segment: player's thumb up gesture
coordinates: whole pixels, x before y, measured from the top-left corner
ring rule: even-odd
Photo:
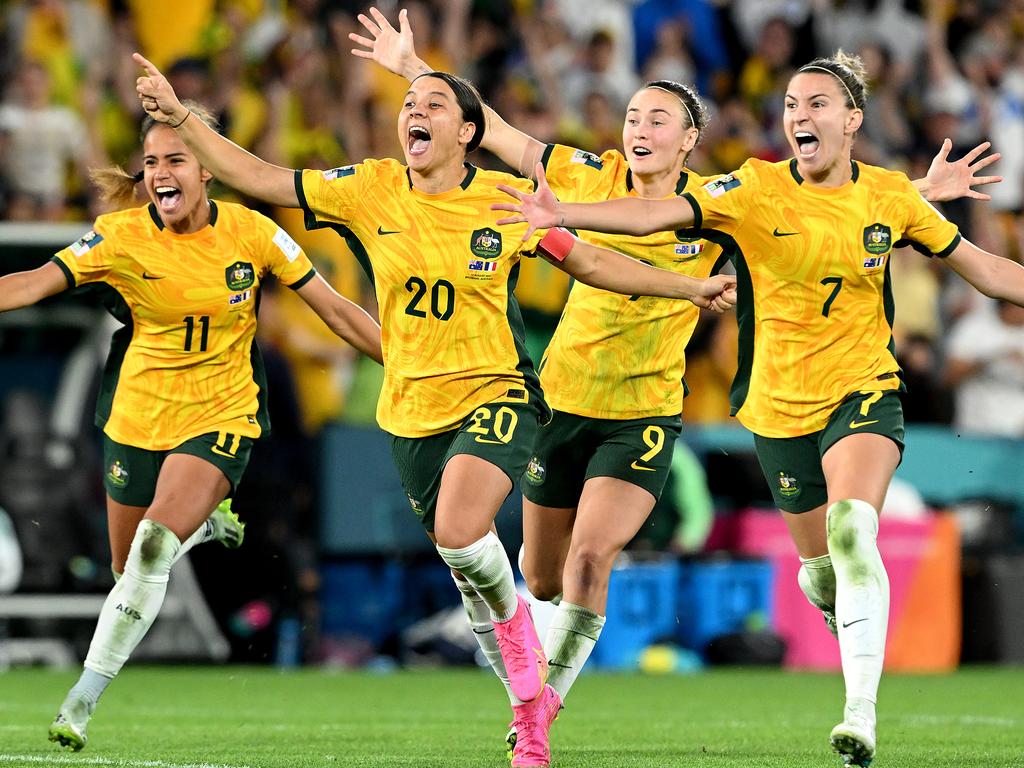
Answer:
[[[175,127],[181,124],[190,113],[188,109],[181,104],[165,76],[148,60],[139,53],[133,53],[132,59],[147,73],[137,78],[136,90],[140,98],[143,109],[156,121]]]

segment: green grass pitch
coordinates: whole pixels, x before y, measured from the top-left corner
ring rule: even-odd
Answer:
[[[79,765],[127,768],[196,768],[200,766],[266,768],[342,767],[505,768],[503,737],[510,717],[504,692],[490,674],[473,671],[399,672],[380,675],[309,670],[290,672],[248,667],[129,667],[109,688],[91,724],[87,748],[78,754],[63,752],[46,740],[47,727],[75,673],[19,668],[0,675],[0,768]],[[820,675],[734,669],[687,676],[583,675],[552,731],[553,765],[559,768],[640,768],[667,766],[722,768],[841,766],[827,745],[828,734],[841,715],[842,683],[839,674]],[[879,713],[879,753],[872,768],[995,768],[1024,765],[1024,668],[977,668],[946,676],[885,676]]]

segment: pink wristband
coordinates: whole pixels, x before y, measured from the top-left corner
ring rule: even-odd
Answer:
[[[561,227],[555,227],[550,229],[538,243],[538,247],[548,256],[555,261],[562,262],[566,258],[576,242],[577,238],[567,230]]]

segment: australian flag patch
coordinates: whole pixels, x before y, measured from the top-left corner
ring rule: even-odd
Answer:
[[[468,268],[473,271],[494,272],[497,270],[497,261],[470,260],[468,264]]]

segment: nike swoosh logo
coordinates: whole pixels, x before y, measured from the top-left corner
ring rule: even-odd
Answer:
[[[399,230],[385,230],[379,225],[377,232],[378,235],[384,235],[397,234],[402,232]]]
[[[236,459],[235,455],[228,453],[222,450],[215,446],[211,446],[211,450],[214,454],[232,459]]]
[[[848,426],[852,429],[856,429],[860,427],[878,423],[878,420],[870,420],[868,421],[861,421],[863,422],[851,421]]]
[[[630,465],[632,469],[640,471],[656,471],[656,468],[649,467],[639,466],[635,460],[631,465]]]
[[[548,663],[549,666],[565,669],[571,669],[574,668],[570,665],[563,664],[549,660]]]
[[[842,628],[848,628],[854,624],[868,620],[868,618],[867,617],[849,622],[842,623]]]
[[[479,435],[475,437],[475,441],[479,443],[488,444],[505,444],[500,440],[496,440],[488,439]]]
[[[773,235],[776,237],[783,237],[792,236],[800,234],[799,232],[782,232],[776,227],[773,231]]]
[[[165,278],[162,276],[154,276],[147,273],[143,272],[142,276],[144,280],[160,280]]]

